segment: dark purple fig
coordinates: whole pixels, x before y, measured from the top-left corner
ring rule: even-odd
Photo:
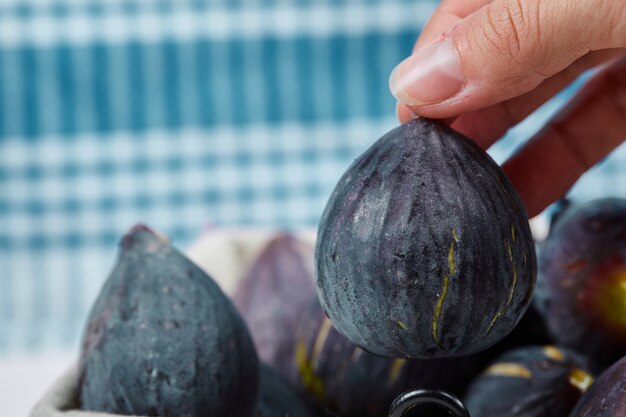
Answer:
[[[626,416],[626,357],[614,364],[602,374],[580,400],[570,415],[570,417],[622,417]]]
[[[297,391],[293,388],[277,373],[268,366],[262,364],[260,368],[260,389],[256,417],[314,417],[315,415]]]
[[[292,377],[293,366],[291,362],[295,353],[295,335],[308,315],[307,308],[315,294],[313,271],[313,248],[286,234],[272,239],[256,259],[234,295],[234,302],[249,328],[260,358],[288,379]]]
[[[258,361],[252,341],[244,323],[229,300],[211,278],[155,233],[141,225],[135,227],[123,238],[117,263],[92,308],[84,336],[80,364],[80,407],[86,410],[128,415],[172,417],[199,417],[220,416],[249,417],[254,413],[258,390]]]
[[[573,203],[569,198],[562,198],[554,203],[552,207],[552,212],[550,216],[549,223],[549,231],[553,230],[555,226],[563,214],[566,213]]]
[[[399,394],[415,388],[434,389],[442,389],[460,395],[475,375],[479,373],[487,363],[487,359],[482,353],[464,357],[427,360],[394,359],[377,356],[364,351],[334,329],[316,299],[312,306],[310,317],[297,342],[296,361],[299,384],[311,402],[321,410],[339,414],[344,417],[377,417],[386,415],[391,403]]]
[[[494,417],[498,416],[517,417],[567,417],[578,400],[593,382],[592,368],[585,358],[573,352],[551,346],[534,346],[516,349],[501,356],[488,367],[470,386],[466,395],[465,403],[472,417]]]
[[[537,294],[551,334],[557,343],[571,347],[608,365],[626,354],[626,200],[609,198],[594,201],[567,209],[556,223],[550,235],[544,243],[539,258],[540,276]]]
[[[487,154],[470,140],[438,122],[417,118],[387,133],[352,164],[340,180],[329,200],[320,223],[316,248],[317,290],[323,307],[338,330],[365,350],[387,357],[428,358],[459,356],[483,350],[499,341],[513,328],[528,306],[535,282],[536,262],[534,245],[525,210],[518,195],[503,172]]]

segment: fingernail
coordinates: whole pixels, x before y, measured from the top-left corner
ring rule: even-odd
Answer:
[[[393,71],[390,77],[389,86],[393,95],[400,103],[410,105],[420,105],[436,103],[452,97],[460,90],[464,82],[457,54],[453,48],[451,40],[447,38],[440,42],[431,45],[417,51],[398,65]]]

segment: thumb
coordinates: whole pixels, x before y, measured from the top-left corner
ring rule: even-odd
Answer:
[[[585,0],[494,0],[465,18],[442,40],[420,49],[397,66],[390,77],[390,89],[399,102],[408,106],[421,115],[432,117],[448,117],[498,103],[532,90],[544,80],[558,73],[590,51],[626,46],[626,2],[621,0],[609,1]]]

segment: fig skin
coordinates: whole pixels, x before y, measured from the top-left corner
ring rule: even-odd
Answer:
[[[535,303],[531,303],[529,307],[513,330],[502,340],[490,348],[480,353],[481,357],[486,358],[486,363],[490,362],[494,359],[508,352],[525,346],[550,345],[555,344],[554,340],[550,336],[544,318],[537,309]]]
[[[626,354],[626,199],[607,198],[571,206],[560,215],[551,232],[540,248],[537,298],[540,303],[540,310],[545,316],[550,334],[559,344],[573,348],[604,364],[609,365]]]
[[[416,119],[402,125],[385,135],[353,163],[340,180],[331,196],[321,219],[316,247],[317,289],[321,304],[337,329],[361,348],[380,356],[408,358],[436,358],[466,355],[488,349],[511,331],[529,305],[535,281],[536,269],[535,251],[526,212],[518,195],[500,168],[486,153],[470,140],[437,121]]]
[[[235,305],[249,328],[260,359],[289,380],[294,380],[292,359],[295,355],[295,335],[308,315],[307,309],[312,298],[316,296],[314,282],[313,248],[288,234],[280,234],[272,239],[255,259],[244,278],[239,285],[233,299]]]
[[[134,227],[122,240],[117,263],[92,308],[84,336],[79,366],[81,408],[85,410],[127,415],[173,417],[204,417],[219,416],[250,417],[255,411],[258,389],[258,361],[251,338],[242,320],[229,300],[210,277],[147,227],[140,225]]]
[[[461,357],[434,359],[396,359],[381,357],[364,351],[336,330],[321,308],[317,299],[313,299],[306,324],[298,333],[294,373],[297,377],[293,381],[315,407],[323,411],[327,409],[346,417],[371,417],[385,415],[394,399],[403,392],[418,388],[444,390],[461,397],[474,378],[496,357],[511,349],[534,344],[551,344],[543,319],[531,305],[517,325],[504,339],[485,351]]]
[[[473,356],[451,359],[411,361],[384,358],[365,352],[335,330],[320,306],[314,287],[313,266],[314,248],[284,233],[271,240],[256,258],[234,296],[234,301],[249,326],[261,359],[284,376],[303,393],[309,404],[324,414],[324,410],[330,410],[346,417],[372,417],[386,414],[390,404],[397,395],[416,386],[440,388],[460,394],[470,381],[486,364],[486,358]],[[261,379],[261,398],[264,390],[263,373]]]
[[[472,417],[506,416],[511,417],[567,417],[580,398],[593,382],[594,367],[585,357],[572,351],[552,346],[527,346],[506,353],[495,360],[470,386],[465,397],[465,403]]]
[[[381,357],[364,351],[336,330],[321,308],[318,301],[314,299],[311,304],[310,316],[298,337],[296,355],[296,371],[298,375],[298,384],[309,400],[321,412],[327,411],[345,417],[376,417],[386,415],[393,400],[403,392],[417,388],[440,389],[460,395],[471,381],[484,367],[488,361],[483,353],[460,357],[427,360],[419,359],[397,359]]]
[[[287,381],[267,365],[261,363],[260,372],[260,387],[259,400],[255,417],[315,417],[315,415],[297,391],[288,384]]]
[[[626,416],[626,356],[614,364],[604,372],[584,395],[576,405],[569,417],[621,417]]]

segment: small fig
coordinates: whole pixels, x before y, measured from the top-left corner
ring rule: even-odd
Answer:
[[[234,295],[234,303],[250,329],[260,359],[271,366],[286,378],[290,378],[289,374],[293,369],[292,360],[295,354],[295,335],[306,318],[308,305],[315,294],[313,271],[313,248],[287,234],[282,234],[272,239],[256,258]]]
[[[510,351],[496,359],[470,386],[466,395],[466,405],[472,417],[492,417],[496,416],[519,417],[567,417],[578,400],[593,382],[592,367],[585,358],[573,352],[551,346],[532,346]]]
[[[626,199],[606,198],[567,208],[560,217],[540,250],[539,262],[540,268],[537,295],[551,335],[557,343],[573,348],[607,365],[626,354]]]
[[[626,357],[620,360],[604,371],[597,380],[578,402],[569,417],[621,417],[626,416]]]
[[[81,381],[80,398],[81,408],[85,410],[137,416],[185,417],[231,416],[250,417],[255,410],[258,390],[258,361],[251,338],[242,320],[232,304],[210,277],[188,260],[165,240],[144,226],[135,226],[123,239],[117,263],[92,308],[84,336],[79,368]]]

